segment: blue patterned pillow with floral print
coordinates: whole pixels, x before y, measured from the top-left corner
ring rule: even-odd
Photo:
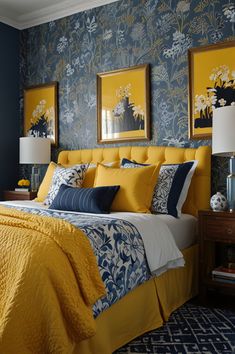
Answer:
[[[78,188],[82,186],[83,180],[84,180],[86,171],[88,167],[88,164],[79,164],[68,168],[66,168],[58,166],[55,170],[52,180],[52,181],[48,194],[44,202],[45,205],[51,205],[59,190],[62,184],[73,187],[77,187]]]

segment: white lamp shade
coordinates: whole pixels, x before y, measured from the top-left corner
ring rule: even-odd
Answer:
[[[213,112],[213,119],[212,140],[212,154],[223,156],[233,156],[235,153],[235,106],[223,106],[225,107],[216,108]]]
[[[23,137],[22,137],[20,139],[20,164],[46,164],[50,163],[51,157],[51,143],[50,139],[46,138]]]

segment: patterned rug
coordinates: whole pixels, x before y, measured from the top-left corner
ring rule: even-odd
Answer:
[[[124,347],[115,352],[115,354],[128,353],[150,354],[154,353],[163,354],[194,354],[235,353],[235,312],[229,310],[213,309],[203,307],[188,303],[183,306],[174,312],[167,323],[162,327],[146,334],[133,341]]]

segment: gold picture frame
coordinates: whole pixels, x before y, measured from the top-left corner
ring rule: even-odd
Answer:
[[[33,86],[28,87],[24,89],[24,136],[43,137],[51,139],[51,144],[57,147],[58,145],[58,104],[57,100],[58,90],[58,82],[52,82],[50,83]]]
[[[213,109],[227,105],[235,104],[235,41],[228,41],[211,45],[194,48],[189,49],[188,53],[189,81],[189,139],[211,139],[212,131],[212,123]]]
[[[146,140],[150,140],[150,113],[149,90],[149,64],[144,64],[127,68],[97,74],[97,139],[98,143],[111,143],[125,141]]]

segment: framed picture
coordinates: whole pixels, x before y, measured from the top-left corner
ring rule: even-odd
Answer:
[[[58,142],[58,117],[57,102],[57,98],[58,82],[51,82],[51,83],[34,86],[29,87],[24,90],[24,136],[29,136],[50,138],[52,145],[57,146]]]
[[[229,41],[212,45],[189,49],[188,55],[189,63],[189,139],[210,139],[212,134],[212,123],[213,111],[215,108],[229,105],[235,105],[235,41]]]
[[[97,119],[98,143],[112,143],[121,141],[144,140],[150,140],[150,123],[149,100],[149,65],[147,64],[137,66],[98,74],[97,75]]]

